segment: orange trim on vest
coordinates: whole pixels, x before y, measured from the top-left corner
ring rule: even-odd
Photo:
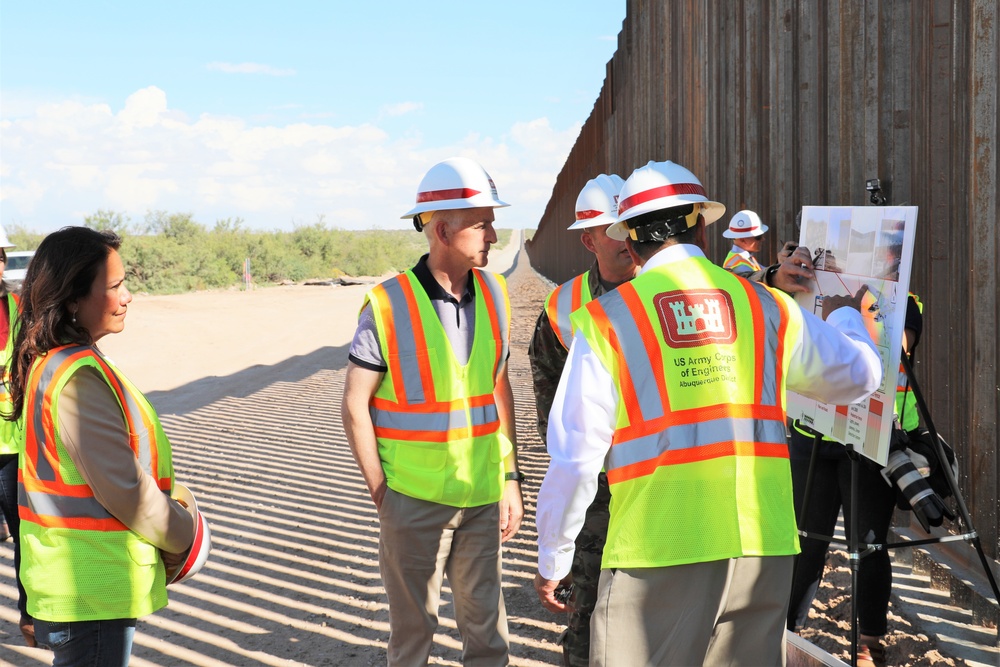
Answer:
[[[496,378],[499,372],[500,367],[507,360],[501,359],[503,343],[498,318],[490,317],[489,319],[494,342],[496,349],[496,360],[493,371],[493,377]],[[497,312],[492,292],[479,271],[472,271],[475,277],[477,289],[480,290],[483,295],[485,303],[489,313]]]
[[[607,471],[609,485],[624,482],[653,474],[659,467],[701,462],[719,458],[735,456],[781,458],[788,459],[788,445],[779,444],[744,442],[726,442],[705,446],[675,450],[668,450],[657,457]]]
[[[383,355],[390,376],[394,378],[401,378],[402,374],[399,363],[398,346],[394,322],[393,318],[388,318],[383,323],[387,347],[386,354]],[[379,303],[388,303],[389,299],[385,288],[381,283],[372,289],[373,298]],[[405,397],[404,386],[394,386],[396,397],[396,402],[402,402]]]
[[[761,404],[763,391],[763,375],[762,371],[764,364],[764,346],[766,339],[765,320],[760,299],[756,294],[753,287],[749,281],[739,281],[746,293],[751,315],[751,320],[753,328],[754,352],[754,390],[753,399],[755,404]]]
[[[664,364],[661,345],[650,319],[646,314],[645,307],[634,287],[627,283],[619,287],[620,294],[636,325],[649,359],[663,408],[663,413],[669,413],[671,409],[668,394],[665,375],[662,371]],[[619,356],[620,364],[624,366],[624,359]],[[634,423],[631,419],[629,423]]]
[[[604,339],[608,341],[616,356],[619,373],[619,388],[621,392],[621,400],[625,408],[630,423],[634,424],[642,421],[642,414],[634,383],[631,378],[630,370],[626,364],[622,362],[622,352],[617,335],[599,299],[590,302],[587,306],[595,324]]]
[[[407,308],[410,315],[410,325],[413,331],[416,349],[427,350],[426,335],[422,320],[419,316],[420,310],[410,281],[401,277],[398,281],[402,293],[407,303]],[[436,395],[431,367],[427,355],[415,358],[420,370],[420,376],[425,400],[432,402],[436,401]],[[405,392],[400,398],[401,403],[406,404]],[[399,377],[402,382],[402,374],[393,378]]]
[[[37,447],[25,448],[25,455],[30,461],[33,468],[38,469],[38,456],[44,456],[48,462],[56,477],[56,483],[62,485],[62,481],[58,461],[58,455],[55,434],[55,426],[52,418],[53,412],[51,408],[52,395],[50,391],[46,391],[43,395],[42,402],[42,427],[45,445],[44,449]],[[64,374],[69,366],[86,353],[86,349],[82,349],[66,359],[54,372],[49,386],[55,386]],[[25,414],[24,422],[26,443],[38,442],[34,435],[34,420]],[[38,385],[43,373],[34,373],[34,377],[27,389],[25,396],[37,396]]]
[[[130,529],[118,519],[112,517],[103,519],[83,518],[66,519],[61,517],[38,515],[22,504],[19,508],[19,513],[21,521],[28,521],[49,528],[58,528],[107,532],[126,531]]]
[[[546,314],[550,324],[550,327],[565,350],[569,348],[562,336],[558,322],[558,298],[561,292],[565,287],[567,283],[563,283],[556,287],[549,296],[546,306]]]
[[[625,443],[638,438],[657,434],[671,427],[690,425],[708,421],[727,418],[784,421],[786,415],[780,406],[766,406],[743,404],[730,404],[726,403],[671,412],[654,419],[636,422],[615,431],[615,444]]]

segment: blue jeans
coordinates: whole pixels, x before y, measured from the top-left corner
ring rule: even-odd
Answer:
[[[49,622],[35,619],[35,635],[39,646],[48,648],[54,651],[53,667],[126,667],[129,661],[136,625],[136,618],[92,621],[62,622]]]

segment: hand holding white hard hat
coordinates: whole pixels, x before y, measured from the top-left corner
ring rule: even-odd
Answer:
[[[168,569],[166,573],[166,584],[170,584],[182,582],[192,577],[200,571],[207,561],[211,547],[211,533],[207,521],[198,509],[197,502],[189,489],[182,484],[175,482],[172,497],[185,507],[194,520],[195,530],[194,540],[185,560],[177,566]]]

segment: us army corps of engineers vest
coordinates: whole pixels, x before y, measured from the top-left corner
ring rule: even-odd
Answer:
[[[571,317],[618,386],[615,430],[605,465],[612,494],[610,526],[602,567],[658,567],[739,557],[795,554],[798,548],[785,429],[785,378],[792,345],[802,325],[800,310],[787,296],[738,278],[699,256],[651,268],[578,311]]]

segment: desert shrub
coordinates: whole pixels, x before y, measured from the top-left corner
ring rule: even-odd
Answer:
[[[85,218],[84,224],[96,229],[112,229],[123,237],[121,253],[130,289],[136,292],[173,293],[242,285],[244,262],[249,257],[252,281],[258,285],[289,280],[297,282],[312,278],[327,279],[344,275],[377,276],[410,268],[426,251],[426,238],[410,229],[350,231],[328,227],[321,216],[314,224],[297,226],[291,231],[270,231],[248,230],[241,218],[220,219],[209,229],[188,213],[148,212],[142,223],[134,223],[122,213],[102,209]],[[7,227],[10,238],[21,249],[34,249],[45,236],[17,225]],[[498,232],[498,249],[510,242],[512,230],[502,228]]]

